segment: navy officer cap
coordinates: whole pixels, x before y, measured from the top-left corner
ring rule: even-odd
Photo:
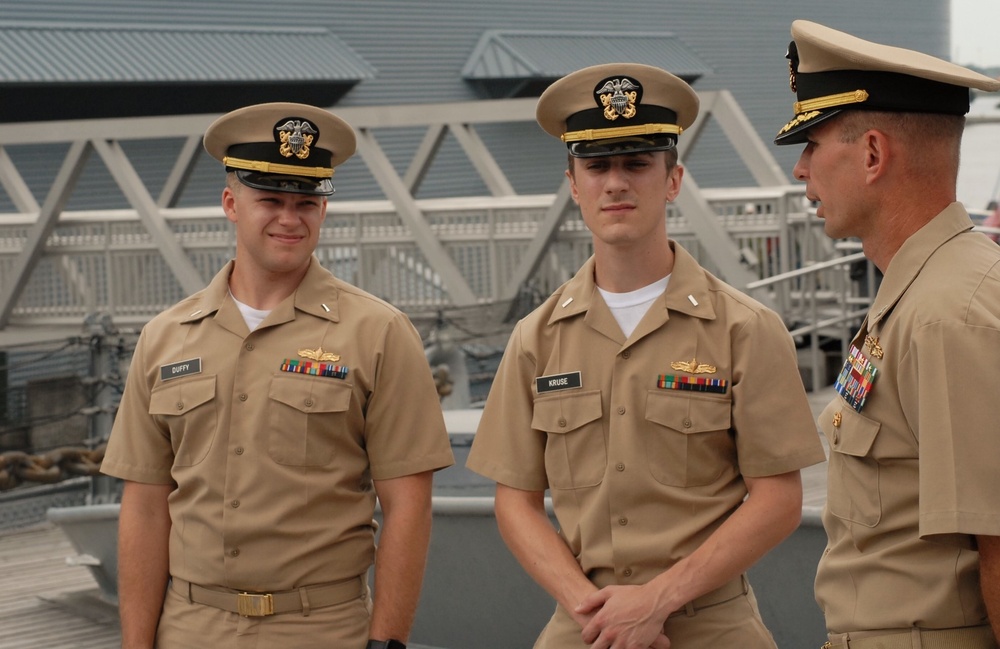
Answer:
[[[924,53],[870,42],[810,21],[796,20],[791,25],[792,40],[786,56],[789,60],[790,86],[797,98],[794,107],[795,117],[781,128],[774,141],[778,145],[805,143],[807,129],[846,110],[861,110],[965,115],[970,107],[970,88],[989,91],[1000,90],[1000,81]]]
[[[672,149],[676,146],[677,136],[694,122],[699,110],[699,96],[685,81],[657,67],[633,63],[613,63],[588,67],[566,75],[549,86],[540,97],[536,109],[536,119],[544,131],[566,142],[570,155],[576,157],[590,157]]]
[[[261,190],[328,196],[334,192],[332,178],[335,167],[349,158],[356,151],[356,137],[354,131],[345,121],[326,110],[305,104],[277,102],[253,105],[235,110],[222,116],[210,125],[204,136],[204,145],[207,152],[225,165],[227,172],[234,172],[243,184]]]

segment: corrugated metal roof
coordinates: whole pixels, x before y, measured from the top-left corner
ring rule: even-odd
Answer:
[[[609,32],[583,31],[575,32],[486,30],[463,69],[463,77],[472,80],[547,78],[554,79],[586,66],[616,61],[627,61],[658,66],[686,79],[694,79],[712,72],[711,68],[675,35],[668,32]]]
[[[29,83],[224,82],[264,80],[271,81],[340,81],[353,83],[375,77],[376,69],[324,27],[281,28],[213,26],[96,25],[79,23],[32,23],[0,22],[0,83]]]

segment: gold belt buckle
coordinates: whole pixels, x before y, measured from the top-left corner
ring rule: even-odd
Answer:
[[[238,611],[241,616],[250,617],[268,616],[274,614],[273,605],[273,599],[271,594],[252,594],[245,592],[238,594]]]

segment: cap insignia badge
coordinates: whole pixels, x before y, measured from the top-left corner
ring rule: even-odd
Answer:
[[[608,79],[603,86],[595,91],[601,104],[604,108],[604,117],[610,121],[614,121],[620,116],[628,119],[634,117],[636,113],[636,102],[640,86],[625,76],[620,79]]]
[[[307,159],[310,154],[310,147],[318,131],[306,120],[289,119],[283,124],[276,127],[281,145],[279,151],[282,156],[290,158],[294,155],[300,159]]]
[[[884,355],[883,348],[880,346],[878,337],[874,337],[868,334],[865,339],[865,345],[872,357],[878,359],[882,359]]]
[[[320,347],[315,350],[312,350],[307,348],[298,350],[298,355],[301,357],[323,362],[324,361],[337,362],[340,360],[340,356],[330,352],[326,352]]]
[[[786,52],[786,58],[788,59],[789,75],[789,84],[790,88],[793,93],[797,93],[797,83],[796,76],[799,59],[797,51],[797,46],[793,40],[789,45],[788,49]]]
[[[701,374],[705,373],[712,374],[716,373],[717,369],[715,366],[707,364],[699,364],[694,357],[690,362],[680,361],[672,362],[670,365],[672,369],[694,374]]]

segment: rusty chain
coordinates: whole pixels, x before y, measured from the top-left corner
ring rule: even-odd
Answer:
[[[106,445],[102,444],[94,449],[70,447],[59,448],[40,454],[35,455],[20,451],[8,451],[0,454],[0,491],[12,489],[26,482],[33,482],[51,484],[79,476],[95,476],[99,474],[100,465],[105,453]]]

